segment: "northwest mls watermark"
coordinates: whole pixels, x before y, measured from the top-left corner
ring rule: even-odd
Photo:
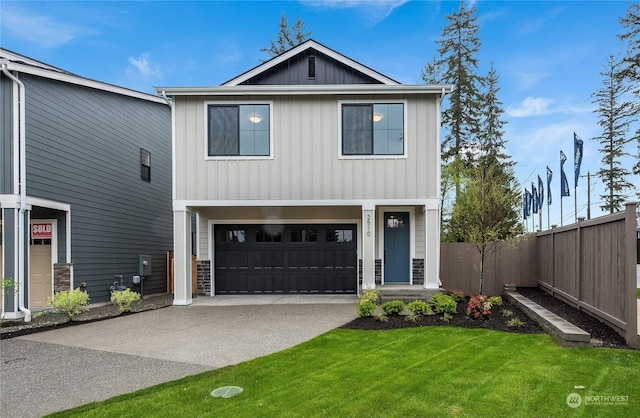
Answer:
[[[567,396],[566,401],[567,405],[571,408],[578,408],[581,406],[589,405],[600,406],[624,406],[628,405],[629,399],[629,395],[581,395],[577,393],[572,393]]]

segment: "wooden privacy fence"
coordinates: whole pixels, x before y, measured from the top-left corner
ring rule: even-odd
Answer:
[[[537,287],[537,266],[535,262],[535,236],[531,235],[521,238],[498,243],[495,250],[486,255],[483,282],[483,294],[492,295],[499,295],[503,293],[503,287],[505,283],[526,287]],[[480,255],[473,244],[465,243],[441,243],[441,255],[440,278],[444,288],[452,290],[460,290],[469,295],[479,293],[480,281]]]
[[[167,294],[174,294],[174,266],[173,251],[169,250],[166,254],[167,264]],[[192,256],[192,293],[192,297],[195,297],[197,292],[197,261],[196,256]]]
[[[523,287],[539,286],[556,297],[588,313],[609,325],[625,338],[629,346],[638,347],[636,284],[636,232],[635,203],[628,203],[624,212],[529,235],[524,238],[499,243],[495,252],[487,257],[484,276],[483,293],[488,295],[501,294],[505,283]],[[466,294],[477,294],[479,290],[479,275],[480,257],[473,244],[459,243],[442,243],[440,275],[442,286],[447,289],[461,290]]]
[[[626,339],[628,345],[638,347],[636,283],[636,234],[635,203],[627,203],[626,211],[564,227],[538,233],[538,262],[540,269],[539,285],[553,295],[578,308],[587,312],[611,326]]]

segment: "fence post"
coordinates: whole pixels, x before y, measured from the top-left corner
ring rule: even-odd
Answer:
[[[582,224],[586,218],[583,217],[577,217],[577,252],[576,256],[577,260],[576,272],[578,289],[577,290],[577,297],[576,308],[581,311],[581,302],[583,301],[582,294],[582,284],[584,280],[582,272],[581,264],[582,260],[582,251],[583,247],[582,242],[582,232],[581,234]]]
[[[625,238],[625,250],[624,261],[625,265],[624,278],[625,276],[624,285],[626,324],[626,343],[632,347],[638,348],[640,344],[638,333],[637,314],[638,304],[636,294],[636,258],[637,254],[634,250],[637,244],[636,239],[636,202],[627,202],[626,205],[624,230]]]

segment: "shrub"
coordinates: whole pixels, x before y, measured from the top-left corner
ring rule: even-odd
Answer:
[[[466,299],[463,291],[457,290],[446,290],[446,294],[452,297],[454,301],[458,303],[467,301],[466,300]]]
[[[368,300],[376,304],[378,303],[379,295],[379,290],[377,289],[367,289],[363,290],[359,298],[359,300]]]
[[[398,315],[406,309],[406,307],[405,303],[400,300],[391,300],[393,301],[388,301],[382,304],[381,307],[383,311],[384,311],[386,315]]]
[[[373,316],[376,306],[376,305],[373,301],[365,299],[359,299],[356,305],[356,308],[357,312],[360,317],[368,317]]]
[[[492,305],[487,296],[483,295],[474,295],[476,296],[471,296],[467,306],[466,314],[470,317],[476,319],[481,318],[488,318],[491,314]]]
[[[504,317],[511,317],[513,314],[514,313],[510,310],[506,309],[502,309],[502,311],[501,312]]]
[[[88,305],[89,297],[88,293],[77,288],[78,289],[57,292],[52,296],[48,297],[48,303],[58,312],[64,313],[70,321],[76,318],[79,314],[88,310]]]
[[[412,322],[418,322],[418,321],[421,317],[421,315],[412,312],[410,313],[404,317],[405,321]]]
[[[127,312],[131,311],[131,306],[133,302],[140,300],[140,294],[136,292],[132,292],[129,288],[121,291],[119,290],[113,291],[110,298],[111,302],[115,304],[118,308],[120,312]]]
[[[488,300],[492,305],[493,306],[501,306],[503,301],[501,296],[492,296],[488,298]]]
[[[389,320],[388,316],[383,313],[384,314],[377,315],[375,316],[375,320],[378,322],[387,322]]]
[[[525,324],[519,318],[515,317],[514,317],[507,322],[507,326],[510,327],[520,328],[524,326]]]
[[[445,294],[440,293],[435,295],[430,299],[430,303],[434,312],[438,313],[457,314],[457,304],[454,299],[450,296]]]
[[[430,305],[426,301],[420,300],[415,300],[409,303],[407,307],[409,311],[416,315],[429,315],[433,313]]]

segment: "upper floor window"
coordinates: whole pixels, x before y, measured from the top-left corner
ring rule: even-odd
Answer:
[[[271,149],[270,130],[270,104],[249,104],[245,105],[223,104],[212,104],[207,106],[208,120],[208,156],[213,157],[242,156],[270,156]]]
[[[144,149],[140,148],[140,154],[141,174],[141,178],[143,181],[150,182],[150,152]]]
[[[401,156],[405,154],[404,115],[404,103],[382,103],[378,104],[352,103],[342,103],[341,128],[342,132],[341,155],[346,156]]]

